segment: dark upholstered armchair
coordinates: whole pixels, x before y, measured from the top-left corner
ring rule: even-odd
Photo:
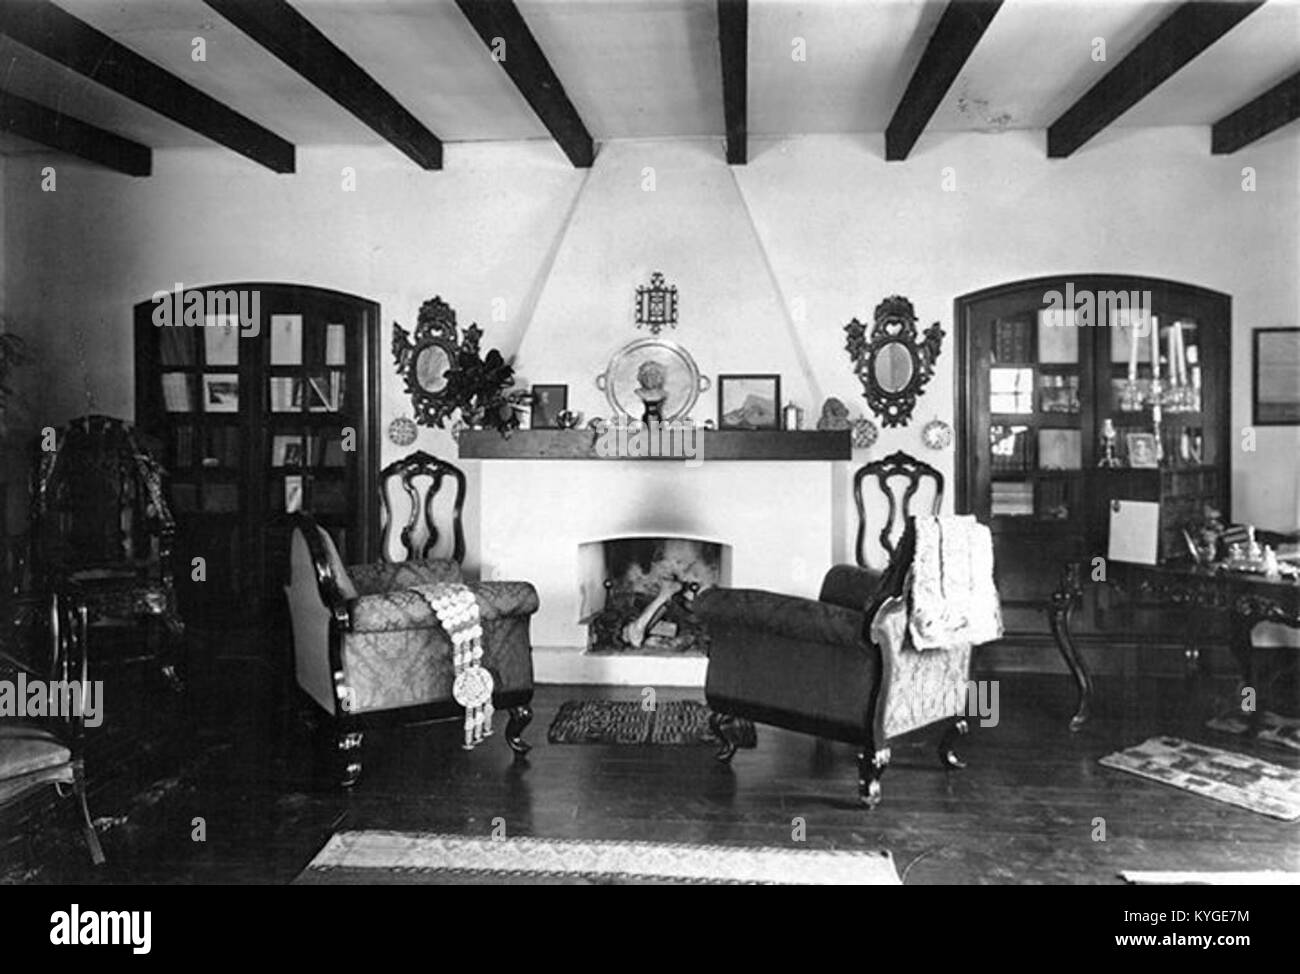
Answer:
[[[880,655],[869,651],[865,638],[864,609],[879,587],[882,573],[843,564],[827,571],[817,601],[765,591],[740,589],[709,589],[697,596],[693,609],[709,626],[712,645],[706,679],[706,698],[713,712],[714,730],[725,743],[720,757],[729,760],[734,750],[724,731],[735,715],[829,739],[864,743],[880,673]]]
[[[944,490],[941,476],[927,465],[901,452],[864,466],[854,479],[859,511],[864,511],[860,486],[867,476],[876,477],[889,499],[889,517],[879,536],[891,559],[884,571],[858,566],[838,565],[827,571],[817,601],[759,590],[715,588],[701,592],[693,606],[710,630],[711,644],[705,689],[713,730],[723,743],[718,759],[729,762],[737,749],[726,733],[736,716],[859,746],[859,794],[864,805],[875,806],[881,799],[880,779],[888,762],[889,725],[883,719],[882,692],[886,691],[894,673],[881,649],[870,640],[870,624],[884,600],[903,593],[916,544],[909,517],[906,530],[891,531],[896,521],[901,528],[921,478],[934,478],[933,509],[936,513]],[[965,766],[952,750],[956,736],[968,732],[965,720],[952,721],[939,743],[940,760],[948,768]],[[969,652],[942,664],[945,685],[966,680]],[[866,517],[859,526],[857,547],[861,558]],[[892,493],[901,480],[906,483],[900,504]],[[933,722],[935,710],[928,711],[923,722]],[[909,726],[922,726],[922,720],[911,720]]]

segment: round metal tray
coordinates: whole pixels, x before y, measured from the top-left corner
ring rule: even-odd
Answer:
[[[597,388],[604,392],[616,418],[641,419],[645,405],[636,392],[640,385],[637,373],[644,363],[652,360],[662,366],[666,374],[664,388],[667,394],[662,409],[663,421],[686,420],[700,393],[710,388],[710,380],[700,375],[698,367],[691,355],[677,343],[666,339],[647,337],[629,343],[612,356],[606,370],[595,378]]]

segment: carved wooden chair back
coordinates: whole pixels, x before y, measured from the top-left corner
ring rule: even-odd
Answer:
[[[854,498],[858,516],[858,525],[855,548],[856,559],[859,566],[867,567],[865,546],[867,522],[863,483],[869,476],[874,479],[888,503],[888,514],[878,536],[881,546],[892,560],[896,552],[898,540],[906,526],[907,518],[913,514],[911,506],[924,482],[928,480],[933,483],[933,500],[930,513],[939,514],[943,498],[945,483],[942,474],[933,467],[903,451],[897,451],[889,456],[865,464],[856,472],[853,483]]]
[[[434,509],[436,499],[448,480],[454,491],[451,510],[452,549],[451,558],[458,563],[464,560],[465,548],[462,515],[466,486],[466,477],[459,468],[424,451],[416,451],[390,464],[381,471],[379,484],[383,510],[383,528],[381,532],[381,553],[386,560],[399,560],[392,557],[396,542],[400,542],[406,560],[427,560],[442,537],[437,525]],[[394,488],[399,483],[407,499],[407,516],[402,522],[394,505]],[[427,481],[422,497],[417,480]]]

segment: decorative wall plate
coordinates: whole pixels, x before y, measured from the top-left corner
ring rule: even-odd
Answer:
[[[410,418],[403,415],[392,420],[388,428],[388,435],[390,442],[399,447],[406,447],[415,442],[418,434],[417,424]]]
[[[941,450],[946,449],[953,443],[953,430],[949,424],[935,417],[922,428],[922,443],[931,450]]]
[[[877,442],[879,434],[878,428],[870,419],[863,418],[853,421],[852,433],[853,447],[861,449],[869,448]]]
[[[604,392],[616,419],[640,419],[645,411],[647,395],[662,397],[659,405],[662,421],[670,421],[687,418],[699,395],[710,387],[710,380],[700,375],[698,367],[689,353],[674,341],[657,338],[642,338],[628,344],[613,355],[605,372],[595,378],[597,388]],[[659,368],[644,368],[652,364]]]

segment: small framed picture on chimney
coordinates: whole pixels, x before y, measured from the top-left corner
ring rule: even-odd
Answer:
[[[567,409],[568,386],[561,384],[548,384],[531,386],[532,397],[530,417],[530,429],[560,429],[559,415]]]
[[[780,392],[780,376],[776,374],[731,374],[718,376],[718,430],[779,430],[781,417]]]

